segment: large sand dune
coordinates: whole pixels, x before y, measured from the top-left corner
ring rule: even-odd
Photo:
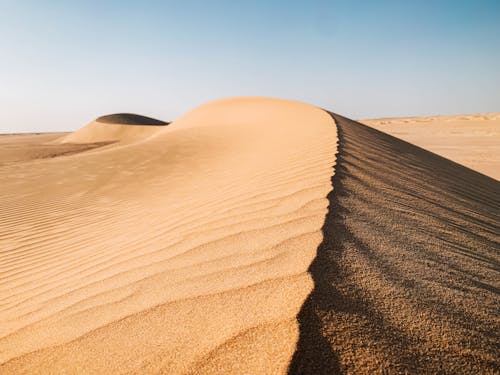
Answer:
[[[0,359],[3,373],[113,372],[124,371],[177,373],[186,372],[285,372],[299,336],[296,315],[313,285],[307,270],[322,239],[321,230],[327,208],[337,141],[335,123],[327,113],[310,105],[281,100],[244,98],[220,101],[200,107],[154,134],[141,140],[50,159],[39,159],[2,168],[0,291]],[[95,143],[98,131],[84,133]]]
[[[93,122],[71,135],[39,139],[59,147],[83,147],[46,158],[17,153],[0,167],[0,373],[248,373],[417,373],[494,373],[500,370],[499,357],[499,236],[500,184],[491,178],[388,135],[309,105],[277,99],[239,98],[213,102],[200,107],[167,126],[132,124],[121,116]]]

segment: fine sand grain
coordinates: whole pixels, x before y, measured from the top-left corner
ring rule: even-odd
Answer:
[[[116,142],[105,147],[53,158],[25,160],[0,166],[0,364],[0,373],[115,373],[130,372],[153,373],[285,373],[300,336],[296,317],[313,284],[307,270],[322,239],[321,231],[328,204],[337,141],[334,121],[326,112],[309,105],[277,99],[241,98],[218,101],[199,108],[167,126],[127,126],[96,122],[54,143]]]
[[[477,374],[500,373],[500,298],[500,183],[495,180],[393,137],[334,114],[338,126],[339,150],[333,181],[335,189],[329,195],[330,205],[323,229],[324,239],[310,268],[315,287],[299,314],[301,336],[290,369],[293,374],[330,374],[334,372],[357,374],[387,373],[416,374]]]

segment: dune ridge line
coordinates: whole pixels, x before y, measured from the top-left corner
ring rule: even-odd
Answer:
[[[299,313],[300,338],[289,370],[289,374],[377,373],[497,373],[499,369],[500,318],[498,314],[500,286],[500,221],[500,182],[418,147],[364,125],[332,113],[338,128],[339,146],[333,181],[334,188],[329,195],[329,209],[323,228],[323,240],[309,269],[314,281],[314,288]]]

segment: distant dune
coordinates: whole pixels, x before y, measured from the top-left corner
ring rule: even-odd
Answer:
[[[446,116],[412,117],[406,118],[388,118],[365,120],[361,120],[361,122],[382,131],[424,148],[498,180],[500,180],[500,113],[486,113],[481,114]]]
[[[136,115],[120,114],[101,117],[72,134],[0,137],[0,373],[126,373],[206,374],[459,373],[498,373],[500,369],[500,284],[500,183],[494,179],[394,137],[310,105],[287,100],[249,97],[219,100],[202,106],[169,124]]]
[[[127,143],[136,142],[141,139],[149,137],[160,132],[164,126],[169,123],[139,115],[133,114],[122,113],[103,116],[98,118],[79,130],[68,135],[66,135],[57,140],[57,143],[71,143],[75,144],[113,142]]]

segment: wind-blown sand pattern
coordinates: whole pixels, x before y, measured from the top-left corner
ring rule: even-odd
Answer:
[[[237,98],[213,102],[200,107],[167,126],[149,126],[142,116],[121,114],[97,120],[69,136],[33,136],[23,144],[72,148],[71,154],[56,151],[50,158],[16,150],[7,163],[0,164],[0,373],[232,373],[236,374],[429,373],[499,373],[500,182],[398,139],[342,117],[302,103],[266,98]]]
[[[365,120],[361,120],[361,122],[382,131],[431,151],[500,181],[500,113],[486,113],[480,114],[445,116],[414,117],[404,118],[388,118]]]
[[[1,187],[0,334],[0,373],[37,373],[126,372],[203,373],[286,372],[299,335],[296,317],[313,284],[307,270],[322,239],[321,229],[326,215],[337,141],[333,119],[324,111],[309,105],[277,99],[245,98],[217,101],[201,107],[167,126],[155,126],[148,135],[136,126],[118,132],[127,139],[100,148],[73,155],[6,165],[0,169]],[[99,142],[116,140],[115,128],[104,137],[95,122],[61,141]],[[139,141],[133,143],[129,135],[137,130]]]

